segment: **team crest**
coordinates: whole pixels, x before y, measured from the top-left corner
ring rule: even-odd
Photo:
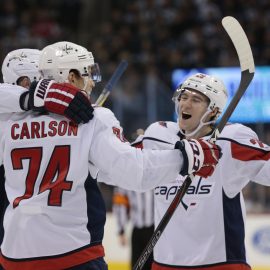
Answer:
[[[159,124],[160,125],[167,128],[167,123],[163,121],[160,121],[158,122]]]

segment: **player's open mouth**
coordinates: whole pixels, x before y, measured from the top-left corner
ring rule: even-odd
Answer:
[[[182,119],[186,120],[190,118],[191,118],[191,114],[184,112],[182,112]]]

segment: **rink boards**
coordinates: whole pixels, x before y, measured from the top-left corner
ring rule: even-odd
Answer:
[[[253,270],[270,270],[270,215],[248,215],[246,222],[246,243],[247,255]],[[109,265],[109,270],[130,270],[129,266],[130,248],[129,246],[124,247],[120,245],[117,237],[117,233],[116,220],[112,214],[107,214],[107,219],[105,228],[104,247],[105,245],[106,260]],[[127,235],[130,236],[131,228],[130,225],[127,229]]]

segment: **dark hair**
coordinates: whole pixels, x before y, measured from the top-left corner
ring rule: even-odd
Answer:
[[[28,76],[23,76],[19,77],[16,81],[16,84],[19,85],[20,85],[22,81],[26,78],[28,78]]]
[[[73,72],[76,78],[79,79],[81,76],[80,72],[76,69],[70,69],[69,73],[72,72]]]

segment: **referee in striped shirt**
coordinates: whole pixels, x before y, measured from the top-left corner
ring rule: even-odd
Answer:
[[[140,192],[128,191],[118,187],[114,187],[113,206],[113,212],[115,215],[117,220],[118,232],[120,238],[120,242],[123,246],[127,244],[127,240],[125,234],[125,228],[129,220],[131,221],[132,225],[131,248],[131,263],[133,267],[146,246],[152,235],[154,231],[154,196],[153,191],[149,191],[141,193]],[[147,270],[151,269],[151,265],[153,260],[153,254],[151,254],[145,264],[143,269]]]

